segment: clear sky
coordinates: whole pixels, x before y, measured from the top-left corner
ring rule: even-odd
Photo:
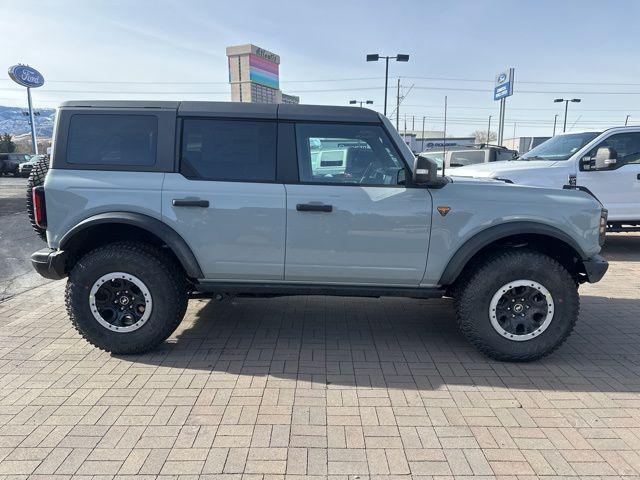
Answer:
[[[366,53],[411,54],[409,63],[390,63],[389,112],[395,109],[395,84],[399,75],[406,98],[401,107],[401,131],[405,114],[415,117],[416,130],[421,128],[422,116],[427,116],[426,129],[442,129],[444,95],[448,95],[448,134],[465,135],[477,129],[486,129],[489,114],[496,126],[498,105],[491,97],[495,73],[509,66],[516,69],[515,95],[507,100],[505,138],[515,135],[551,135],[555,113],[561,129],[564,107],[553,103],[554,97],[581,98],[582,103],[569,105],[568,127],[575,130],[623,124],[628,113],[631,123],[640,123],[639,1],[632,0],[560,0],[358,1],[340,0],[255,1],[143,0],[115,1],[83,0],[0,0],[3,22],[0,55],[2,69],[17,63],[29,63],[45,75],[45,86],[33,92],[35,107],[51,107],[70,99],[139,99],[230,100],[225,46],[250,42],[281,55],[281,90],[300,96],[303,103],[346,105],[350,99],[374,100],[373,108],[383,111],[384,63],[365,63]],[[0,105],[26,105],[26,92],[4,75],[0,77]]]

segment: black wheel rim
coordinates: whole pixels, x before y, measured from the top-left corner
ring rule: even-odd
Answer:
[[[95,319],[102,325],[111,330],[124,333],[130,332],[138,329],[146,322],[150,315],[152,307],[152,300],[149,290],[141,280],[133,275],[121,272],[114,272],[103,276],[94,283],[90,293],[90,308]]]

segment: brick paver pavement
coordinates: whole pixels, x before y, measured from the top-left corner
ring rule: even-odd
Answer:
[[[88,346],[71,327],[63,306],[63,282],[52,283],[0,303],[0,478],[381,478],[473,476],[516,478],[567,476],[609,477],[640,476],[640,236],[620,236],[610,240],[611,271],[601,284],[582,286],[582,314],[575,333],[559,351],[543,361],[527,364],[494,363],[475,352],[456,331],[450,300],[368,299],[309,297],[215,301],[191,300],[186,318],[174,336],[154,353],[132,357],[113,356]]]

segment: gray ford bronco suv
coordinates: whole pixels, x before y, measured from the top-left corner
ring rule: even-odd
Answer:
[[[64,103],[58,111],[51,164],[37,166],[31,186],[31,216],[36,227],[46,238],[49,247],[32,255],[33,267],[46,278],[67,278],[66,306],[73,325],[93,345],[118,354],[141,353],[161,344],[176,328],[184,315],[189,296],[249,295],[254,296],[297,295],[399,296],[415,298],[454,297],[460,331],[481,351],[498,360],[525,361],[540,358],[557,348],[570,334],[579,312],[578,284],[602,279],[608,264],[598,255],[605,236],[606,210],[587,192],[517,186],[498,181],[440,177],[434,160],[414,157],[386,118],[365,108],[209,102],[145,102],[77,101]]]

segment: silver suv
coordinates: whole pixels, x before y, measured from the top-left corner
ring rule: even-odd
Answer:
[[[569,335],[579,314],[578,283],[600,281],[608,265],[598,254],[604,238],[605,211],[595,199],[583,191],[520,187],[497,181],[439,177],[434,160],[414,157],[387,119],[372,110],[328,106],[187,102],[73,102],[64,103],[59,109],[52,160],[43,185],[31,184],[34,225],[47,238],[48,248],[32,254],[33,267],[46,278],[67,278],[66,301],[71,322],[90,343],[113,353],[142,353],[162,343],[181,322],[190,296],[249,295],[253,296],[306,295],[392,296],[418,298],[453,296],[461,332],[485,354],[500,360],[525,361],[539,358],[557,348]],[[45,165],[33,170],[43,177]]]

